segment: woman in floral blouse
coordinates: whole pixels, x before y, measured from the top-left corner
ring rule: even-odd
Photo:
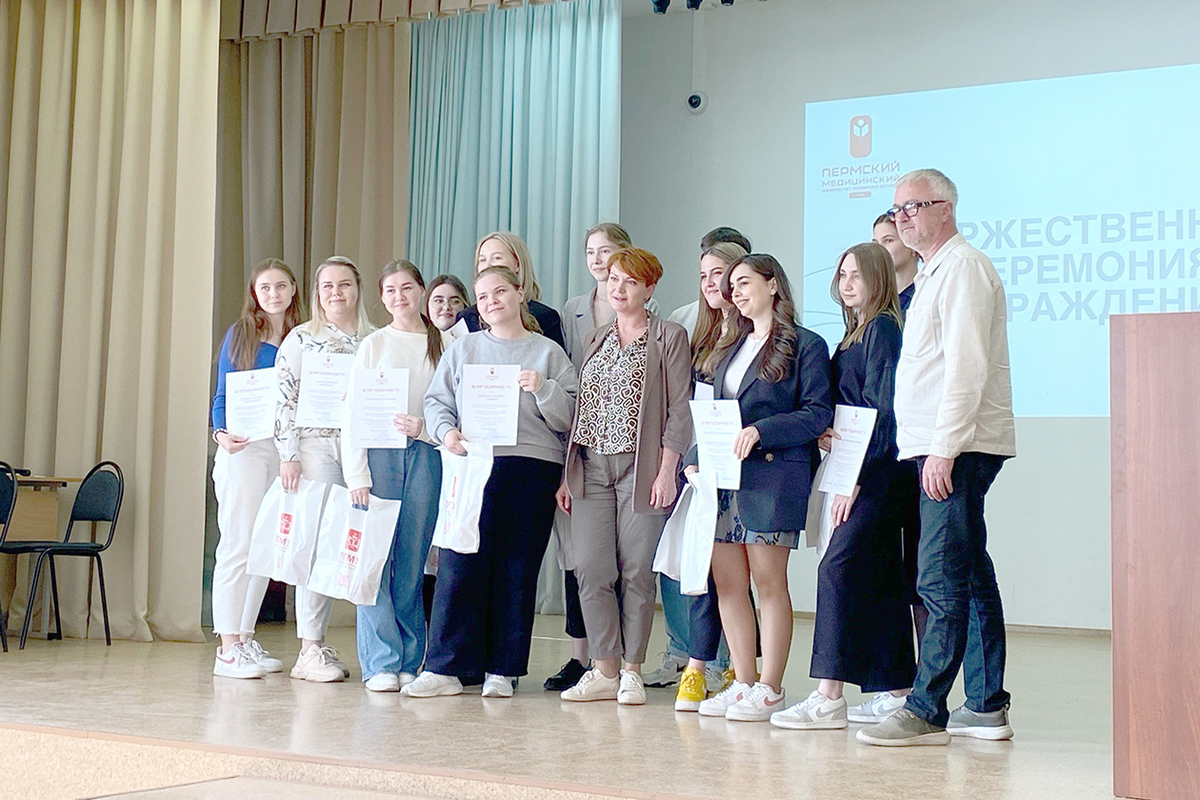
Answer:
[[[340,429],[335,427],[321,428],[296,426],[296,418],[304,359],[325,354],[354,354],[363,337],[374,330],[366,314],[361,298],[361,278],[354,263],[342,256],[331,256],[318,269],[314,278],[311,320],[293,329],[281,344],[276,361],[280,391],[276,409],[275,440],[279,455],[281,480],[285,491],[296,491],[302,476],[308,480],[345,485],[341,467]],[[350,674],[335,650],[323,644],[333,606],[333,599],[296,586],[297,637],[301,639],[300,653],[291,673],[292,678],[323,682],[341,681]]]
[[[607,285],[608,300],[616,313],[616,320],[593,331],[585,346],[574,425],[569,442],[564,481],[557,495],[561,509],[572,514],[572,541],[590,652],[595,664],[576,685],[562,692],[564,701],[617,700],[620,704],[641,705],[646,699],[641,673],[653,618],[656,593],[652,562],[668,513],[678,495],[678,464],[690,441],[691,354],[686,330],[645,310],[662,272],[660,262],[646,250],[628,248],[611,255]]]

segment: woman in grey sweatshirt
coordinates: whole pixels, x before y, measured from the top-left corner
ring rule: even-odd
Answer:
[[[465,456],[460,411],[464,406],[463,367],[467,365],[520,365],[517,445],[494,447],[493,469],[484,493],[479,522],[479,549],[470,555],[442,549],[432,612],[425,671],[401,690],[411,697],[429,697],[462,693],[462,678],[484,674],[483,697],[510,697],[516,678],[527,673],[538,572],[550,536],[555,504],[554,495],[561,477],[564,454],[563,436],[571,429],[578,373],[560,346],[540,334],[528,309],[516,275],[503,266],[483,269],[474,280],[480,315],[489,328],[456,340],[441,358],[425,399],[425,419],[432,437],[451,453]]]

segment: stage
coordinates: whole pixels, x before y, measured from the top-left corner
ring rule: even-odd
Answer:
[[[297,648],[291,625],[263,626],[259,640],[285,663],[285,673],[252,682],[212,677],[213,645],[168,643],[31,640],[26,650],[0,655],[0,742],[8,763],[0,795],[25,800],[108,796],[163,800],[343,798],[347,800],[549,798],[851,798],[861,800],[908,798],[1045,798],[1087,800],[1111,797],[1111,647],[1106,634],[1010,632],[1007,686],[1013,695],[1013,742],[955,741],[948,747],[890,749],[868,747],[854,741],[855,723],[846,731],[798,732],[673,712],[674,689],[651,689],[644,707],[565,703],[540,685],[570,654],[559,616],[538,618],[530,673],[512,699],[480,699],[477,687],[461,697],[422,699],[366,692],[359,681],[352,628],[334,628],[329,639],[355,672],[347,683],[320,685],[287,678]],[[802,700],[816,684],[807,675],[812,621],[798,619],[786,685],[789,703]],[[653,653],[663,648],[661,613],[656,621]],[[848,690],[849,703],[859,702],[859,693]]]

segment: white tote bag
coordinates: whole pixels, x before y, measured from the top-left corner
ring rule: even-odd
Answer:
[[[717,521],[717,478],[715,473],[702,471],[688,474],[687,479],[695,490],[686,515],[680,559],[680,590],[683,595],[702,595],[707,593]]]
[[[457,456],[442,448],[438,448],[442,457],[443,468],[438,517],[432,541],[433,546],[447,549],[463,554],[477,554],[479,547],[479,523],[484,489],[490,477],[493,463],[492,445],[464,441],[463,445],[467,450],[467,456]]]
[[[387,500],[371,496],[367,509],[352,505],[348,488],[335,485],[331,487],[322,515],[318,533],[315,557],[306,586],[310,590],[329,597],[347,600],[357,605],[373,606],[378,596],[383,570],[391,550],[401,504],[400,500]]]
[[[248,574],[267,577],[293,585],[304,585],[308,578],[313,559],[323,503],[330,484],[310,481],[301,477],[296,493],[283,491],[281,479],[276,478],[260,505],[253,530],[247,568]]]
[[[827,456],[818,467],[813,482],[808,505],[805,530],[807,547],[816,548],[819,561],[823,558],[831,540],[833,531],[832,512],[833,494],[817,491],[825,473],[828,462]]]
[[[687,482],[683,487],[673,510],[664,527],[656,552],[652,568],[654,572],[661,573],[676,581],[680,581],[680,567],[682,547],[687,514],[695,489],[691,482]]]

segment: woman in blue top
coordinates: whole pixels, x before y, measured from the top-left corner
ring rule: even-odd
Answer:
[[[259,611],[269,579],[246,574],[252,528],[262,499],[279,472],[279,459],[272,439],[251,442],[237,431],[227,430],[225,408],[226,376],[230,372],[274,367],[277,350],[285,335],[303,319],[297,283],[291,270],[281,260],[270,258],[255,265],[248,282],[240,318],[225,335],[218,361],[217,385],[211,412],[215,440],[219,446],[213,470],[220,536],[216,552],[212,586],[213,627],[222,640],[214,662],[214,675],[238,678],[253,678],[282,670],[282,662],[270,656],[252,639]]]
[[[820,679],[817,689],[804,701],[771,717],[772,725],[794,729],[838,729],[865,716],[882,719],[902,707],[914,679],[913,637],[902,571],[897,495],[896,422],[893,407],[896,368],[901,349],[901,314],[892,259],[885,247],[873,242],[852,246],[840,258],[830,291],[843,309],[846,333],[833,354],[833,402],[877,411],[868,449],[853,493],[831,498],[832,538],[818,568],[816,611],[811,676]],[[857,683],[865,692],[879,692],[875,699],[849,710],[842,694],[843,682]],[[820,440],[826,451],[835,434],[831,428]]]

